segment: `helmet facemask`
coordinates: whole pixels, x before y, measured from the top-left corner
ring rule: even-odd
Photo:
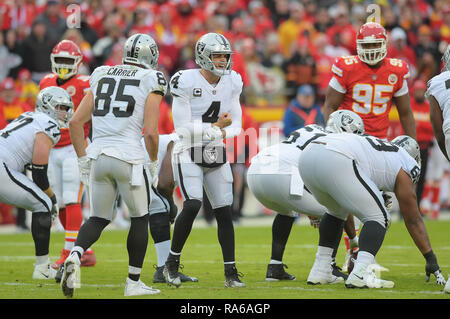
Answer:
[[[375,65],[381,61],[386,57],[387,53],[387,45],[385,39],[375,38],[365,38],[363,39],[359,39],[355,42],[357,42],[357,52],[360,60],[370,65]],[[375,47],[368,48],[365,46],[370,46],[371,45]],[[377,44],[377,46],[374,45]]]
[[[52,72],[58,75],[59,78],[63,79],[67,79],[77,74],[79,65],[81,61],[81,57],[70,56],[66,54],[62,53],[63,54],[51,54],[51,60]]]

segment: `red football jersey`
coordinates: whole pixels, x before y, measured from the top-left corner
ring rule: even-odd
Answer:
[[[57,84],[57,80],[58,76],[52,73],[45,76],[40,82],[40,90],[52,86],[58,86],[64,89],[68,92],[71,97],[74,104],[74,112],[89,89],[90,91],[89,76],[83,75],[76,75],[68,80],[64,84],[60,86]],[[55,148],[66,146],[71,144],[70,134],[68,128],[61,128],[61,137],[59,141],[55,146]],[[90,121],[84,125],[84,132],[86,138],[89,134],[90,126]]]
[[[409,69],[407,64],[403,61],[399,59],[385,58],[381,66],[377,68],[372,68],[360,60],[358,56],[344,56],[336,59],[332,67],[333,78],[330,84],[333,88],[340,92],[345,94],[343,101],[338,109],[347,109],[355,112],[360,115],[365,125],[365,132],[382,139],[387,138],[387,134],[389,123],[389,114],[391,107],[393,96],[402,96],[408,92],[407,84],[403,81],[409,77]],[[336,79],[338,84],[332,84]]]

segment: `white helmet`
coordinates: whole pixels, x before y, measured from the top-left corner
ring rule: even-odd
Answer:
[[[201,68],[211,72],[217,76],[220,76],[231,73],[232,65],[232,58],[233,52],[231,46],[229,42],[223,35],[216,33],[207,33],[200,38],[197,42],[195,46],[195,61]],[[217,69],[212,60],[212,54],[227,54],[227,62],[222,69]]]
[[[416,140],[409,136],[405,135],[400,135],[392,140],[391,143],[404,149],[405,149],[408,154],[415,159],[415,160],[418,164],[420,168],[421,166],[421,162],[420,149],[418,144]]]
[[[143,66],[148,69],[155,69],[159,58],[159,51],[156,43],[152,37],[146,34],[142,34],[138,33],[133,35],[127,39],[124,45],[123,50],[123,54],[122,63],[130,63]]]
[[[450,44],[448,44],[446,49],[442,57],[443,66],[443,70],[446,71],[450,71]]]
[[[334,133],[344,133],[342,132],[352,133],[360,135],[363,135],[365,132],[364,124],[360,116],[354,112],[347,110],[339,110],[330,114],[329,118],[326,124],[326,130],[330,131]]]
[[[45,88],[38,93],[36,100],[36,111],[44,113],[55,119],[62,128],[67,128],[70,120],[72,116],[74,107],[72,100],[70,96],[66,90],[59,87],[54,86]]]

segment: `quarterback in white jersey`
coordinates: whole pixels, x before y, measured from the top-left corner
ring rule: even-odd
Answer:
[[[160,291],[147,286],[139,279],[148,242],[148,208],[151,200],[150,189],[144,169],[144,165],[149,167],[152,178],[152,184],[157,185],[158,122],[159,105],[167,89],[167,82],[162,72],[155,70],[159,55],[156,43],[150,36],[143,34],[136,34],[127,39],[124,45],[122,65],[110,66],[102,66],[94,70],[90,78],[91,89],[83,99],[75,113],[69,126],[71,139],[78,157],[81,179],[88,185],[91,203],[91,217],[82,226],[70,256],[66,259],[61,284],[64,295],[72,296],[79,283],[78,277],[80,258],[83,254],[99,237],[102,231],[111,221],[117,195],[120,194],[130,213],[131,221],[127,244],[129,256],[129,267],[124,296],[154,294]],[[93,139],[91,144],[85,149],[83,125],[92,119]],[[150,163],[145,163],[145,151],[149,153]],[[141,147],[141,137],[144,131],[145,148]]]
[[[249,189],[264,206],[277,212],[272,225],[272,245],[271,260],[266,272],[266,281],[289,280],[294,280],[295,276],[288,274],[284,269],[282,258],[293,223],[300,212],[308,215],[313,225],[327,212],[327,208],[318,202],[304,185],[299,172],[298,164],[302,151],[309,143],[322,136],[335,132],[352,132],[358,134],[364,134],[364,123],[358,114],[348,110],[341,110],[331,113],[326,129],[314,124],[308,125],[291,133],[286,140],[278,144],[265,148],[252,158],[247,177]],[[334,262],[333,267],[336,281],[340,277],[345,278]],[[350,234],[354,233],[354,228],[352,224],[345,227]],[[333,258],[337,252],[336,248]],[[312,285],[318,282],[311,282]]]
[[[204,188],[215,214],[219,230],[219,241],[221,245],[225,267],[225,287],[242,287],[246,285],[240,281],[235,264],[234,231],[231,215],[231,205],[233,201],[232,185],[233,181],[230,165],[227,161],[223,139],[238,136],[242,129],[242,112],[240,104],[240,97],[243,83],[240,75],[231,69],[233,52],[230,43],[223,35],[216,33],[207,33],[198,40],[195,46],[195,57],[200,69],[178,71],[170,80],[170,90],[173,97],[172,109],[175,131],[181,139],[174,146],[172,162],[174,175],[183,195],[183,208],[175,223],[170,255],[167,260],[164,272],[167,282],[178,287],[181,283],[177,275],[181,252],[186,241],[195,218],[202,204]]]
[[[301,154],[299,165],[300,174],[305,184],[319,202],[329,209],[322,218],[319,230],[320,236],[318,249],[315,262],[308,277],[331,277],[331,255],[342,224],[349,214],[353,214],[364,224],[359,237],[359,251],[353,270],[345,281],[346,288],[393,288],[394,282],[376,278],[374,273],[367,268],[373,263],[390,223],[389,213],[384,204],[381,190],[395,192],[405,224],[416,245],[426,260],[426,273],[428,280],[431,273],[436,276],[438,284],[446,284],[434,254],[416,200],[414,184],[420,176],[420,152],[418,144],[413,138],[404,135],[397,137],[390,143],[371,136],[358,136],[354,134],[341,133],[324,136],[310,143]]]
[[[35,246],[36,262],[33,274],[33,279],[54,279],[57,271],[50,267],[49,252],[50,231],[52,219],[58,216],[58,206],[55,194],[49,184],[47,173],[49,156],[51,148],[58,143],[61,135],[59,127],[66,127],[73,110],[72,99],[64,89],[56,87],[48,87],[38,94],[36,102],[36,112],[27,112],[22,114],[0,131],[0,201],[18,207],[23,208],[32,212],[32,221],[31,230]],[[27,165],[31,165],[32,181],[23,173]]]
[[[430,119],[436,139],[441,150],[448,160],[450,160],[450,45],[449,43],[442,59],[444,64],[444,68],[443,72],[429,80],[427,86],[427,90],[425,93],[425,97],[430,101]]]

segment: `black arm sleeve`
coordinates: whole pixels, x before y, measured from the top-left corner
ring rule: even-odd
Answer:
[[[33,181],[39,188],[43,190],[47,190],[49,187],[49,183],[47,174],[48,164],[42,165],[32,164],[31,167],[32,173],[32,177]]]

